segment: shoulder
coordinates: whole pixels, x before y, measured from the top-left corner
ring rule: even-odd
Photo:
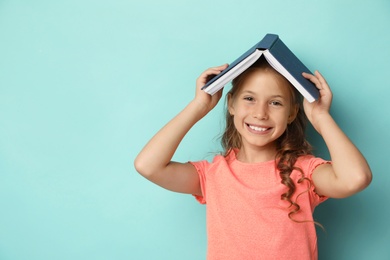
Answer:
[[[222,170],[227,168],[235,161],[236,161],[235,153],[234,151],[230,151],[227,155],[218,154],[214,156],[211,162],[207,160],[193,161],[188,162],[190,163],[196,168],[199,173],[203,172],[215,171]]]
[[[306,155],[304,156],[300,156],[297,160],[295,164],[295,166],[299,167],[307,177],[311,177],[311,176],[316,168],[321,165],[328,164],[332,163],[319,157],[315,157],[314,155]]]
[[[330,165],[332,163],[319,157],[316,157],[312,155],[305,155],[307,156],[303,156],[299,157],[295,165],[297,167],[302,171],[300,176],[302,177],[302,175],[309,180],[310,183],[308,189],[309,187],[309,197],[312,204],[312,208],[313,208],[327,199],[328,198],[317,192],[317,188],[316,184],[313,179],[314,173],[315,173],[317,169],[321,168],[326,165]]]
[[[222,163],[226,163],[229,159],[229,155],[225,157],[226,156],[220,155],[215,155],[212,160],[211,162],[207,160],[193,161],[188,162],[196,167],[194,168],[201,169],[208,168]]]

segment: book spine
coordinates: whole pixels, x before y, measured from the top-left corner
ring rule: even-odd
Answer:
[[[279,39],[279,36],[275,34],[266,34],[266,35],[255,47],[260,50],[264,50],[271,49],[274,45]]]

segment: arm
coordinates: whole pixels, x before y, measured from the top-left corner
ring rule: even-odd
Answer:
[[[316,85],[320,92],[320,98],[317,102],[310,103],[305,100],[304,105],[305,112],[309,120],[318,133],[323,137],[331,156],[332,164],[328,164],[317,167],[313,174],[313,181],[316,188],[316,192],[320,195],[336,198],[341,198],[350,196],[362,190],[368,186],[372,179],[372,174],[368,164],[364,157],[358,149],[339,127],[330,114],[329,111],[332,99],[332,93],[326,81],[317,70],[314,75],[304,73],[303,76],[310,80]]]
[[[202,118],[215,107],[222,95],[222,90],[212,96],[199,89],[207,83],[207,78],[211,75],[219,73],[228,66],[223,64],[222,66],[211,68],[201,74],[196,83],[196,91],[195,98],[175,117],[158,132],[146,145],[137,156],[134,162],[135,167],[138,172],[147,179],[164,188],[177,192],[201,195],[199,178],[195,168],[190,163],[184,163],[172,162],[171,160],[177,148],[184,137],[194,124]]]

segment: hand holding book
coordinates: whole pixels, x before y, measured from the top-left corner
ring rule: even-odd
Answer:
[[[314,74],[304,73],[303,74],[304,77],[312,82],[316,86],[319,91],[320,96],[318,100],[315,102],[310,103],[306,101],[304,103],[304,110],[306,115],[308,119],[316,130],[318,132],[321,134],[321,130],[318,123],[322,121],[323,116],[328,117],[331,105],[333,95],[330,88],[325,79],[317,70]]]
[[[215,67],[212,67],[206,70],[197,78],[196,83],[196,95],[194,101],[198,103],[205,111],[203,112],[207,113],[214,108],[220,99],[222,95],[222,89],[221,89],[214,94],[216,95],[210,95],[202,91],[202,87],[206,84],[210,77],[213,77],[219,74],[228,67],[228,63],[223,65]]]

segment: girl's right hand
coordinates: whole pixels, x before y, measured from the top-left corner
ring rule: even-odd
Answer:
[[[220,66],[210,68],[206,70],[200,75],[196,81],[196,93],[194,101],[198,103],[200,105],[205,109],[207,113],[213,109],[216,106],[222,95],[223,88],[213,95],[211,95],[200,89],[208,82],[211,76],[218,75],[222,71],[228,67],[228,64],[225,64]]]

